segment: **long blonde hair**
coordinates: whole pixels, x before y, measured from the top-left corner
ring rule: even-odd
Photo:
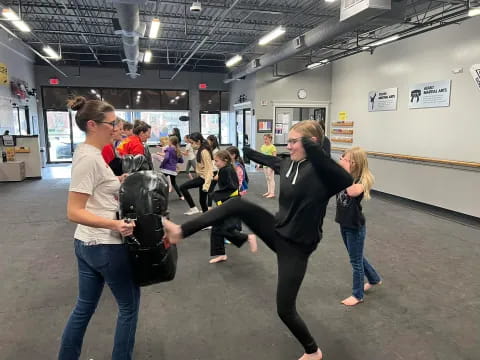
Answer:
[[[364,196],[366,200],[371,199],[370,192],[374,182],[374,177],[368,167],[368,163],[366,151],[359,147],[354,147],[345,151],[343,156],[350,155],[350,172],[356,183],[361,183],[364,188]]]

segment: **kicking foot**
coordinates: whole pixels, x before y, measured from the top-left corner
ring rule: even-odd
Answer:
[[[249,234],[248,237],[248,241],[250,249],[251,252],[253,253],[257,252],[258,248],[257,249],[257,244],[256,235],[254,234]]]
[[[364,292],[366,292],[370,290],[375,286],[383,284],[382,283],[382,281],[379,282],[375,284],[368,283],[368,282],[364,284]]]
[[[165,218],[162,218],[162,222],[167,236],[170,243],[173,244],[177,244],[183,237],[182,231],[180,226]]]
[[[227,256],[225,255],[220,255],[222,256],[218,256],[210,260],[209,263],[212,264],[225,261],[227,260]]]
[[[310,354],[308,354],[304,353],[304,355],[298,360],[322,360],[323,356],[323,355],[320,349],[318,349],[317,352]]]
[[[192,215],[200,213],[199,209],[196,207],[192,207],[194,208],[190,208],[189,211],[185,212],[184,214],[189,216]]]
[[[346,306],[354,306],[358,304],[363,302],[363,299],[360,300],[353,296],[351,296],[341,301],[342,304]]]

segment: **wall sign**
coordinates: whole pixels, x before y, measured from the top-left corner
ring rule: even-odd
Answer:
[[[433,82],[416,84],[410,87],[409,96],[409,108],[413,109],[418,108],[448,107],[450,104],[450,100],[451,80],[444,80]]]
[[[257,132],[260,133],[272,133],[273,129],[273,120],[267,119],[258,119],[257,122]]]
[[[9,85],[8,76],[8,70],[6,64],[0,63],[0,85],[7,86]]]
[[[397,98],[398,88],[388,88],[384,89],[375,91],[370,91],[368,94],[368,112],[387,111],[393,111],[397,110]]]
[[[474,64],[476,65],[472,65],[470,69],[471,74],[479,90],[480,90],[480,64]]]

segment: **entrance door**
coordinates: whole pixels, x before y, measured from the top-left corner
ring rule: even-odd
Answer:
[[[215,135],[220,142],[220,133],[219,135],[220,127],[220,111],[213,112],[209,111],[210,112],[200,112],[200,129],[201,133],[205,139],[210,135]]]
[[[236,113],[236,123],[237,133],[236,146],[240,149],[238,150],[242,151],[244,144],[244,111],[242,110],[237,110]]]
[[[74,121],[72,122],[76,113],[72,112],[60,111],[46,111],[45,113],[47,132],[47,144],[48,150],[47,154],[48,158],[48,162],[54,163],[61,162],[71,162],[74,150],[78,144],[84,141],[85,137],[84,132],[80,130]]]

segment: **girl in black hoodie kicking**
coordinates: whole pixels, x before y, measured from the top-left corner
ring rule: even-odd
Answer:
[[[274,216],[259,206],[239,198],[230,200],[223,205],[206,213],[199,217],[180,226],[165,219],[164,224],[170,242],[175,243],[210,225],[220,223],[225,219],[234,216],[238,217],[277,254],[278,267],[277,310],[279,316],[306,351],[298,360],[322,360],[322,353],[303,320],[296,311],[296,298],[305,274],[309,257],[316,248],[322,236],[322,226],[329,198],[353,183],[352,177],[322,151],[323,131],[318,122],[311,120],[296,123],[289,132],[288,145],[290,159],[265,155],[248,148],[243,149],[245,156],[258,163],[272,168],[280,177],[279,212]]]

